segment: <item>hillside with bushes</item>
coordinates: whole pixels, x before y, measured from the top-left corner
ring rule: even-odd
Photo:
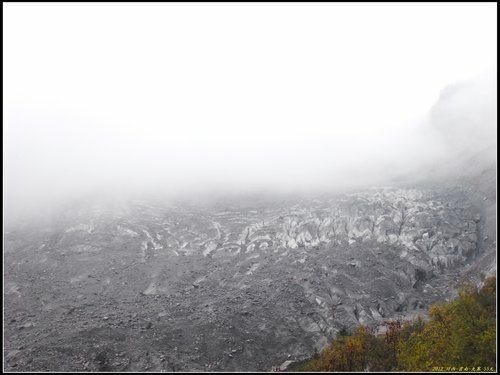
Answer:
[[[492,371],[496,370],[496,277],[489,277],[480,288],[470,284],[463,287],[455,300],[431,306],[429,310],[430,319],[426,321],[419,319],[404,324],[396,320],[387,323],[387,329],[384,335],[377,335],[368,327],[361,325],[352,332],[339,335],[332,343],[313,359],[296,365],[293,371]]]

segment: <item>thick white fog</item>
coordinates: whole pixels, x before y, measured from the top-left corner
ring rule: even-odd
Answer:
[[[496,4],[398,4],[309,4],[9,4],[4,4],[4,199],[6,217],[91,193],[163,192],[168,194],[209,192],[298,191],[323,191],[367,184],[380,184],[390,178],[461,154],[496,148],[496,81],[497,29]]]

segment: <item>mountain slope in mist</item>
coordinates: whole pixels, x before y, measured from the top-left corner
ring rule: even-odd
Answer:
[[[422,123],[416,130],[416,144],[425,161],[415,172],[415,177],[410,172],[401,177],[410,181],[435,181],[441,183],[452,180],[469,179],[486,171],[496,169],[497,140],[497,76],[495,71],[477,77],[473,80],[451,85],[442,90],[440,97]],[[429,152],[434,153],[436,158],[426,161],[425,154]],[[493,181],[485,182],[487,186]],[[435,149],[439,150],[436,154]]]
[[[28,226],[6,233],[5,315],[7,348],[6,357],[7,365],[22,370],[195,370],[265,370],[288,358],[303,359],[320,349],[342,329],[367,324],[376,328],[384,319],[424,314],[430,303],[452,296],[454,285],[495,240],[483,238],[480,224],[483,219],[474,201],[470,201],[468,191],[460,188],[387,188],[332,196],[278,201],[265,205],[222,202],[214,206],[169,205],[147,200],[112,205],[92,204],[75,205],[63,215],[42,226]]]
[[[5,363],[8,370],[176,371],[183,370],[267,370],[287,359],[302,360],[323,347],[343,329],[365,324],[377,329],[384,320],[425,315],[428,305],[454,296],[457,285],[466,280],[481,282],[487,276],[496,274],[496,142],[492,136],[496,130],[496,101],[491,100],[491,86],[496,100],[496,88],[487,80],[477,84],[465,84],[447,89],[430,112],[427,122],[417,129],[409,151],[391,154],[398,169],[377,178],[370,178],[388,167],[377,158],[361,167],[342,176],[355,180],[368,169],[372,170],[343,193],[332,194],[332,185],[322,185],[323,194],[269,195],[267,199],[238,198],[238,194],[209,203],[186,200],[182,203],[153,198],[89,200],[76,201],[50,216],[9,227],[5,234]]]

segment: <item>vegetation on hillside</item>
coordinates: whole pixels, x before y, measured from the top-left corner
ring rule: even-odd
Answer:
[[[457,298],[450,302],[434,305],[429,308],[430,321],[425,322],[420,319],[403,324],[398,321],[389,322],[385,335],[375,335],[368,327],[359,326],[350,334],[339,335],[320,355],[295,367],[294,371],[465,371],[494,371],[496,367],[496,278],[492,277],[487,279],[481,289],[471,285],[467,285],[461,289]]]

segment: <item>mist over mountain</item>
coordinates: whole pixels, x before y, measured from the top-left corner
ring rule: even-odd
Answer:
[[[314,190],[307,184],[281,190],[273,179],[245,188],[229,189],[228,178],[219,186],[204,184],[199,189],[162,191],[162,184],[135,189],[88,192],[57,207],[8,226],[5,235],[7,329],[9,345],[23,349],[7,351],[6,364],[25,371],[37,370],[100,371],[188,370],[244,371],[256,368],[263,371],[286,360],[302,361],[323,348],[342,331],[352,330],[361,323],[382,334],[385,320],[410,320],[418,316],[426,318],[426,309],[433,303],[454,297],[458,286],[465,281],[479,283],[496,272],[496,140],[492,137],[496,120],[495,80],[481,80],[445,89],[427,117],[412,132],[390,139],[398,145],[370,159],[368,154],[342,169],[332,169],[326,157],[324,167],[311,167],[315,172],[334,173],[337,179],[314,180]],[[293,177],[312,175],[307,168]],[[257,179],[259,172],[247,172]]]
[[[4,370],[13,371],[268,371],[275,365],[308,359],[342,334],[363,325],[376,334],[383,334],[388,322],[426,318],[431,305],[454,297],[464,281],[479,284],[496,273],[497,84],[496,59],[496,4],[287,4],[11,4],[4,5]]]
[[[6,219],[15,218],[19,214],[30,215],[91,194],[109,197],[139,195],[163,196],[167,199],[207,199],[211,201],[217,197],[246,194],[315,194],[369,186],[449,178],[478,173],[496,163],[496,73],[490,72],[469,81],[451,85],[443,89],[439,98],[427,114],[410,126],[404,126],[365,138],[362,134],[331,138],[305,137],[291,142],[286,136],[271,143],[263,137],[257,148],[226,144],[212,147],[209,141],[201,146],[195,138],[183,149],[179,146],[174,149],[158,140],[140,145],[140,139],[126,139],[121,134],[91,133],[99,130],[89,125],[76,124],[69,133],[59,126],[36,126],[19,122],[25,118],[14,118],[7,128],[6,181]]]
[[[470,174],[489,167],[496,162],[497,142],[497,76],[495,71],[475,78],[476,80],[448,86],[442,92],[439,100],[431,109],[429,117],[430,126],[435,129],[435,133],[442,145],[445,157],[443,169],[448,168],[448,172],[453,174],[453,167],[457,173]]]

